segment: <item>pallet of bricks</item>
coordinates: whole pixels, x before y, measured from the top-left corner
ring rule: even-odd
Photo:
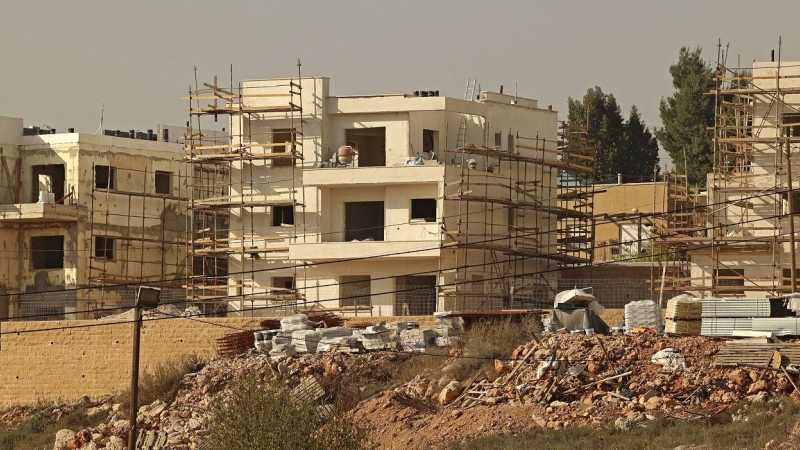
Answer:
[[[670,299],[667,303],[666,314],[665,333],[679,335],[700,335],[702,327],[702,301],[685,294]]]

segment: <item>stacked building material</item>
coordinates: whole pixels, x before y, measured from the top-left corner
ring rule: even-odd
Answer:
[[[702,320],[701,334],[705,336],[710,336],[733,337],[733,330],[748,331],[752,331],[752,318],[744,318],[740,317],[736,318],[727,318],[723,317],[717,318],[708,318],[704,317]]]
[[[685,335],[696,335],[701,333],[702,329],[701,323],[702,313],[702,301],[684,294],[673,298],[667,302],[665,332],[670,334]]]
[[[453,316],[448,312],[439,312],[434,313],[435,319],[435,324],[434,331],[439,335],[436,339],[436,346],[447,346],[452,345],[455,338],[463,333],[464,329],[462,321],[459,317]]]
[[[763,298],[710,298],[702,300],[702,321],[701,334],[708,336],[721,336],[728,337],[733,336],[733,331],[752,331],[754,318],[769,318],[771,314],[770,303],[769,299]]]
[[[629,332],[635,328],[647,328],[660,331],[662,322],[661,309],[656,303],[651,300],[643,300],[639,301],[634,301],[627,304],[624,309],[625,327],[625,333]]]
[[[436,332],[430,328],[419,328],[415,329],[408,329],[400,332],[400,341],[403,351],[409,351],[424,352],[427,347],[435,344]]]
[[[800,318],[796,317],[779,317],[775,318],[752,318],[752,331],[771,331],[780,336],[800,336]]]

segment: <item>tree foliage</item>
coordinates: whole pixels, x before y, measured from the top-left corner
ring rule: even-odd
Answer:
[[[702,59],[701,51],[699,47],[692,50],[684,46],[680,51],[678,61],[669,67],[675,92],[670,96],[660,101],[660,112],[663,128],[656,130],[656,135],[661,144],[671,157],[679,173],[686,172],[689,182],[694,185],[704,186],[706,182],[706,174],[713,170],[713,149],[711,133],[707,130],[714,125],[714,98],[706,94],[714,88],[714,72],[710,64]]]
[[[601,180],[621,174],[629,180],[652,179],[653,171],[659,161],[657,140],[646,126],[635,106],[632,107],[627,121],[623,118],[621,110],[613,94],[605,94],[598,86],[589,89],[581,100],[569,98],[567,126],[579,126],[585,128],[596,149],[595,172],[595,180]]]
[[[277,382],[259,383],[255,375],[247,375],[234,382],[230,389],[228,397],[217,403],[213,408],[210,429],[210,450],[251,450],[255,449],[288,450],[302,449],[319,450],[356,450],[366,448],[367,436],[364,430],[357,427],[354,421],[344,414],[335,414],[325,420],[320,416],[320,410],[317,405],[294,398],[288,390]]]

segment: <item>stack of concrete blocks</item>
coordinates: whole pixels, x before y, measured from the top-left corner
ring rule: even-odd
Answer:
[[[662,323],[661,309],[656,303],[651,300],[643,300],[639,301],[634,301],[627,304],[624,309],[625,327],[626,334],[636,328],[648,328],[660,332]]]
[[[438,334],[431,328],[417,328],[413,329],[408,329],[400,332],[400,343],[403,350],[410,352],[424,352],[430,346],[435,345],[435,340]]]
[[[269,350],[269,355],[274,358],[278,358],[286,356],[295,356],[297,352],[292,342],[291,332],[279,331],[272,337],[272,344],[270,352]]]
[[[390,331],[390,339],[394,342],[400,342],[400,333],[405,330],[419,328],[419,323],[412,321],[398,321],[396,322],[391,322],[385,325]]]
[[[435,322],[434,330],[438,335],[435,339],[435,345],[441,347],[453,345],[458,336],[462,335],[464,331],[461,319],[452,315],[452,312],[434,312]]]
[[[390,336],[391,330],[384,325],[368,326],[365,330],[358,333],[360,337],[360,341],[366,350],[376,350],[392,348],[393,346],[392,340]]]
[[[667,303],[666,316],[665,333],[679,335],[700,335],[702,327],[701,325],[702,311],[702,301],[685,294],[669,299]]]
[[[325,328],[318,329],[320,336],[316,349],[317,353],[334,351],[341,352],[349,352],[352,350],[357,350],[357,345],[358,341],[352,330],[342,327]]]

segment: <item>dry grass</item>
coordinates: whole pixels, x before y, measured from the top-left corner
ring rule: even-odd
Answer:
[[[782,399],[777,402],[752,406],[747,415],[749,420],[733,423],[729,414],[720,414],[707,423],[697,421],[687,422],[670,422],[664,421],[626,431],[617,430],[609,427],[598,430],[579,427],[559,431],[536,429],[517,435],[498,435],[485,437],[455,445],[454,450],[519,450],[533,448],[545,448],[555,450],[573,450],[577,448],[599,448],[613,450],[648,448],[653,450],[670,449],[690,445],[699,449],[708,450],[765,448],[765,444],[773,439],[780,443],[785,443],[791,440],[790,434],[800,418],[800,405],[789,399]],[[797,443],[774,447],[790,449],[798,448]]]
[[[161,400],[167,403],[172,401],[185,375],[191,373],[199,371],[205,364],[205,360],[197,355],[193,354],[183,356],[174,361],[161,363],[151,370],[146,371],[140,375],[138,404],[141,406],[150,404],[156,400]],[[116,396],[122,407],[120,411],[126,416],[130,410],[130,389],[128,388]]]
[[[508,359],[518,346],[530,342],[535,334],[540,336],[542,329],[541,321],[537,318],[531,317],[517,321],[502,319],[487,320],[476,323],[464,335],[461,341],[460,347],[463,357],[456,360],[448,370],[451,376],[462,381],[473,375],[477,370],[486,369],[488,373],[493,373],[493,359]]]

